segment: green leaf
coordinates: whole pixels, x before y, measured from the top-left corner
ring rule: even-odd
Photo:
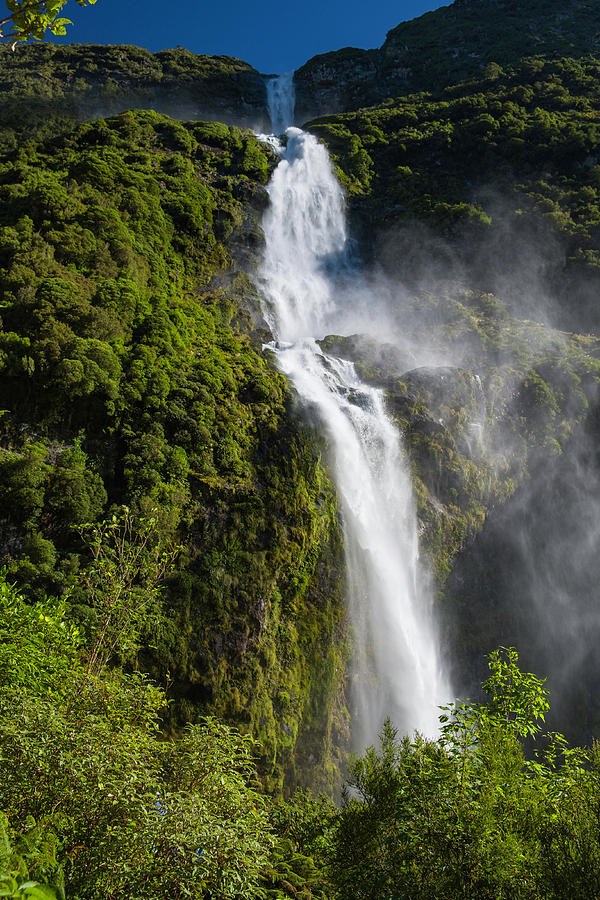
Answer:
[[[18,886],[16,880],[11,876],[5,875],[7,876],[0,876],[0,897],[11,897],[15,896]]]
[[[51,888],[35,883],[29,883],[20,886],[20,889],[27,898],[31,898],[31,900],[56,900],[56,894]]]

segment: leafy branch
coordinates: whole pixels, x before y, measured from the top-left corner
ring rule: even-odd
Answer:
[[[71,20],[60,16],[60,12],[68,0],[22,0],[6,0],[6,5],[10,14],[4,18],[0,20],[0,38],[9,38],[13,40],[13,49],[17,42],[26,41],[32,38],[36,40],[43,40],[47,30],[58,36],[66,35],[66,25],[72,24]],[[75,0],[81,6],[93,5],[97,0]],[[4,28],[8,25],[13,29],[5,34]]]
[[[87,678],[100,675],[113,655],[118,654],[124,659],[132,659],[140,648],[140,637],[145,623],[156,609],[160,595],[160,583],[172,569],[180,548],[171,544],[165,546],[161,538],[157,521],[154,517],[135,518],[127,507],[123,507],[121,514],[100,523],[82,525],[78,530],[91,552],[93,565],[82,575],[90,603],[96,609],[99,619],[87,666]]]

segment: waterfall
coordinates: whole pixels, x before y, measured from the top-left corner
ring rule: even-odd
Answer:
[[[281,135],[287,127],[293,124],[295,99],[293,77],[293,71],[268,80],[267,85],[267,95],[268,107],[271,120],[271,128],[274,135]]]
[[[292,383],[304,408],[315,416],[325,432],[330,449],[330,467],[341,500],[347,572],[347,598],[352,634],[352,677],[351,704],[353,739],[358,750],[375,741],[386,715],[405,733],[417,729],[430,736],[437,732],[437,706],[450,697],[441,670],[432,615],[432,604],[419,569],[416,513],[410,477],[398,432],[387,416],[383,391],[361,383],[353,364],[322,352],[316,339],[336,330],[344,306],[343,280],[347,278],[345,198],[333,172],[326,149],[311,135],[291,126],[286,130],[287,144],[268,187],[270,203],[263,220],[266,245],[258,280],[279,366]],[[276,90],[272,92],[282,110],[284,105]],[[272,121],[278,121],[279,112],[273,110]]]

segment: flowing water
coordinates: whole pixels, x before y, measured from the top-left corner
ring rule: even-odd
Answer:
[[[347,572],[347,599],[352,632],[352,723],[354,746],[360,750],[376,739],[386,714],[403,733],[417,729],[430,736],[436,733],[438,705],[450,696],[442,674],[429,594],[419,566],[416,516],[411,481],[398,432],[386,413],[383,391],[362,383],[352,363],[325,354],[316,341],[327,334],[341,333],[335,328],[344,314],[345,285],[351,277],[347,262],[345,201],[325,148],[311,135],[291,126],[286,132],[287,142],[268,188],[270,203],[263,221],[266,246],[259,279],[267,319],[275,339],[272,345],[280,368],[291,381],[305,410],[316,418],[324,430],[330,450],[330,468],[341,500]],[[271,114],[273,122],[285,127],[280,110],[287,108],[288,122],[293,101],[282,102],[286,82],[270,89],[279,106]]]
[[[271,120],[271,129],[274,135],[281,135],[285,129],[293,124],[295,99],[295,94],[293,78],[294,72],[288,72],[276,78],[271,78],[267,83],[267,95],[268,107]]]

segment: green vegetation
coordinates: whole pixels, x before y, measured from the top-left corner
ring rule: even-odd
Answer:
[[[383,730],[380,752],[371,749],[351,766],[349,785],[353,793],[347,797],[334,829],[331,870],[339,898],[351,895],[359,900],[390,898],[534,898],[595,897],[599,890],[598,815],[600,796],[600,763],[597,748],[590,752],[569,748],[561,734],[546,735],[544,747],[524,755],[524,742],[537,739],[549,703],[541,680],[519,671],[516,652],[503,650],[490,655],[490,676],[484,686],[488,699],[484,704],[469,703],[449,706],[440,718],[442,736],[435,741],[399,739],[389,722]]]
[[[81,633],[67,620],[65,601],[46,600],[30,605],[3,581],[0,596],[0,628],[2,636],[2,681],[0,689],[1,772],[0,803],[9,819],[0,821],[4,840],[0,875],[10,891],[2,896],[117,898],[205,896],[259,897],[258,878],[273,843],[263,799],[251,785],[253,741],[210,719],[188,728],[177,741],[163,741],[158,728],[158,715],[167,698],[141,675],[90,665]],[[48,891],[39,895],[25,887],[35,881],[46,885]],[[92,640],[100,640],[101,628]]]
[[[46,31],[50,31],[53,35],[66,35],[66,26],[73,23],[69,20],[59,15],[66,4],[67,0],[7,0],[6,4],[9,14],[0,20],[0,38],[11,38],[13,48],[15,43],[33,38],[39,40],[44,38]],[[79,6],[94,4],[97,0],[76,0]]]
[[[599,80],[600,64],[593,58],[583,60],[525,58],[514,71],[488,70],[476,79],[447,88],[439,99],[421,93],[395,99],[375,107],[315,120],[309,128],[329,146],[349,194],[356,199],[356,209],[370,226],[381,230],[413,217],[453,239],[465,232],[471,240],[488,233],[501,214],[491,189],[504,197],[503,220],[509,217],[512,229],[523,233],[525,220],[535,217],[550,239],[553,230],[566,238],[568,262],[594,268],[594,249],[600,221],[597,168],[600,133],[595,120],[600,104]]]
[[[539,734],[549,705],[543,681],[520,671],[515,650],[491,653],[486,703],[453,704],[441,711],[439,739],[402,738],[386,723],[379,752],[371,748],[350,763],[348,790],[339,809],[327,800],[299,792],[287,802],[271,800],[257,792],[253,758],[256,743],[210,717],[187,727],[180,736],[166,741],[159,731],[166,693],[138,672],[92,664],[105,624],[99,619],[84,632],[72,624],[71,596],[27,602],[2,576],[0,594],[0,896],[37,900],[173,898],[194,897],[215,900],[257,898],[320,900],[403,898],[593,898],[598,892],[599,853],[600,763],[597,750],[570,749],[560,734]],[[123,606],[131,608],[144,596],[147,575],[157,576],[162,562],[152,550],[158,525],[150,520],[131,526],[127,518],[102,526],[94,564],[102,573],[112,569],[116,544],[130,549],[123,571],[136,590],[124,595]],[[117,640],[114,651],[127,655],[128,638]]]
[[[326,828],[334,808],[330,801],[298,793],[291,803],[270,800],[260,791],[255,764],[260,749],[255,741],[209,716],[185,728],[176,738],[166,739],[163,720],[169,704],[167,693],[135,669],[137,643],[148,628],[148,613],[159,619],[166,612],[161,583],[174,563],[175,548],[165,548],[156,518],[135,518],[128,509],[96,526],[85,527],[93,560],[75,587],[86,595],[90,615],[83,628],[74,625],[76,589],[58,598],[28,601],[0,574],[0,897],[63,900],[67,898],[170,898],[323,897],[324,875],[313,859],[310,832]]]
[[[146,637],[145,667],[160,679],[170,672],[175,702],[169,714],[173,728],[212,711],[260,738],[265,782],[279,791],[285,771],[292,781],[308,777],[310,753],[320,759],[324,784],[334,775],[334,729],[345,734],[343,685],[344,653],[335,495],[322,469],[318,441],[291,415],[289,389],[250,336],[262,326],[255,289],[233,254],[250,267],[261,244],[257,221],[272,159],[269,150],[248,133],[216,123],[181,124],[149,111],[79,126],[68,135],[40,143],[26,142],[0,162],[0,280],[2,304],[0,409],[2,554],[11,574],[30,595],[68,590],[85,564],[85,545],[71,526],[99,521],[113,505],[127,504],[135,514],[156,516],[163,539],[183,545],[168,590],[169,612]],[[89,601],[82,595],[77,615],[87,621]],[[294,755],[301,734],[303,757]]]
[[[21,46],[13,53],[8,45],[0,45],[0,94],[2,101],[0,112],[0,147],[15,146],[15,141],[29,139],[34,135],[49,137],[72,130],[77,124],[133,109],[152,109],[180,118],[208,118],[239,125],[256,126],[266,115],[266,92],[264,80],[249,64],[235,58],[198,55],[181,48],[152,53],[142,48],[128,45],[73,45],[41,43]]]
[[[596,12],[593,5],[585,0],[500,0],[458,0],[452,4],[399,25],[388,33],[382,52],[386,94],[392,96],[403,90],[438,90],[477,75],[487,66],[513,66],[534,53],[551,57],[581,57],[595,53],[599,50]]]

